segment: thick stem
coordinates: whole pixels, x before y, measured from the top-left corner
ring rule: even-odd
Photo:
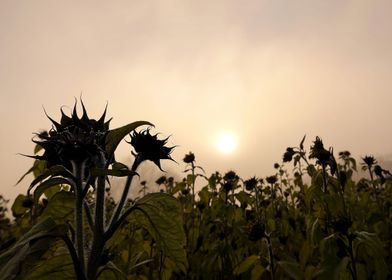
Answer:
[[[256,211],[257,219],[258,222],[261,222],[260,204],[259,191],[257,185],[254,190],[255,190],[255,205],[256,203],[255,207]]]
[[[104,239],[104,226],[105,204],[105,176],[98,177],[98,183],[96,188],[95,207],[94,216],[93,239],[90,253],[88,261],[88,267],[87,274],[89,279],[95,279],[96,274],[98,270],[101,257],[105,242]]]
[[[371,166],[368,166],[368,170],[370,175],[370,178],[373,188],[374,191],[373,194],[377,204],[381,211],[383,211],[382,207],[382,203],[380,203],[380,201],[376,191],[377,190],[377,186],[375,181],[374,178],[373,172]]]
[[[373,173],[371,168],[369,165],[368,169],[370,176],[371,182],[374,189],[375,191],[376,189],[376,182],[375,184]]]
[[[193,209],[195,202],[195,167],[194,162],[191,162],[192,168],[192,209]]]
[[[193,161],[191,162],[192,172],[192,206],[192,210],[191,214],[192,218],[192,228],[195,229],[195,166]],[[192,237],[191,243],[192,249],[195,242],[195,230],[193,230],[191,239]],[[192,250],[193,252],[193,249]]]
[[[75,239],[76,249],[80,264],[83,272],[85,271],[85,264],[84,243],[84,232],[83,209],[83,198],[82,194],[83,188],[83,183],[84,163],[78,163],[72,162],[73,168],[73,173],[76,179],[75,189]]]
[[[85,263],[84,250],[84,233],[83,229],[84,227],[83,214],[83,210],[82,206],[83,204],[83,200],[77,195],[75,202],[75,219],[76,233],[75,240],[78,256],[83,268],[84,268]]]
[[[322,169],[323,185],[323,192],[326,193],[327,191],[327,183],[326,174],[327,176],[326,172],[326,168],[325,164],[322,164]]]

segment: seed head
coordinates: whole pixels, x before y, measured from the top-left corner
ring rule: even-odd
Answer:
[[[130,134],[131,140],[129,143],[133,146],[137,155],[139,157],[140,161],[149,160],[155,164],[163,171],[160,164],[160,160],[166,159],[173,160],[170,155],[174,147],[167,147],[165,146],[167,142],[168,138],[161,140],[158,139],[157,134],[151,136],[149,129],[139,132],[134,131],[134,132]]]
[[[283,156],[283,162],[290,162],[295,154],[295,152],[293,148],[289,147],[286,150],[286,151]]]
[[[324,147],[322,140],[318,137],[317,136],[315,142],[314,140],[314,144],[311,148],[309,158],[316,158],[318,163],[324,165],[326,165],[329,160],[330,160],[331,155],[330,151],[326,150]]]
[[[274,184],[277,182],[277,178],[274,174],[273,176],[270,176],[266,177],[266,180],[268,183],[273,185]]]
[[[184,162],[188,164],[194,162],[195,160],[195,156],[192,152],[188,152],[190,153],[186,154],[183,160]]]
[[[47,116],[52,122],[53,126],[48,132],[44,131],[37,134],[39,140],[32,141],[43,148],[44,152],[42,156],[31,156],[34,158],[46,161],[48,167],[56,165],[61,165],[69,169],[72,167],[72,162],[83,162],[89,167],[95,165],[99,162],[108,158],[105,149],[105,139],[109,129],[109,120],[105,122],[106,108],[99,120],[91,119],[88,117],[87,112],[82,101],[83,116],[79,118],[76,111],[76,101],[75,103],[72,114],[69,118],[61,108],[61,119],[59,123]]]
[[[366,156],[362,158],[362,159],[364,163],[362,164],[370,169],[374,164],[377,164],[377,162],[373,156],[367,156],[366,154]]]
[[[245,187],[247,191],[252,191],[256,188],[258,181],[259,180],[255,177],[253,177],[249,179],[244,182]]]
[[[238,175],[233,171],[230,171],[226,173],[223,178],[226,181],[234,181],[238,179]]]

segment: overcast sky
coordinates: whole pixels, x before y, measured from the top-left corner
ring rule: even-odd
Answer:
[[[45,117],[42,107],[56,120],[60,115],[60,105],[73,106],[74,98],[81,94],[91,117],[98,118],[108,101],[108,116],[113,117],[112,128],[137,120],[148,120],[156,125],[156,131],[165,136],[171,135],[169,145],[179,145],[173,155],[179,164],[168,162],[163,164],[164,169],[179,172],[183,171],[182,159],[185,152],[194,151],[198,163],[208,172],[235,170],[243,177],[272,175],[274,162],[280,162],[286,147],[298,144],[303,135],[307,135],[306,148],[310,146],[316,135],[322,137],[326,146],[334,146],[336,151],[349,149],[357,158],[368,154],[388,158],[392,153],[392,130],[390,125],[392,102],[391,82],[392,48],[392,1],[363,0],[263,1],[186,1],[182,0],[148,1],[26,1],[0,0],[0,83],[1,107],[0,116],[2,192],[8,199],[25,190],[29,180],[18,186],[13,186],[21,174],[31,166],[33,160],[16,155],[33,153],[32,132],[50,128],[50,121]],[[221,154],[214,145],[218,136],[225,132],[230,132],[237,137],[237,148],[230,154]],[[118,158],[125,158],[130,151],[128,146],[124,145]]]

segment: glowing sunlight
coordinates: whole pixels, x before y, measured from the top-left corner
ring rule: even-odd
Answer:
[[[216,146],[219,151],[224,154],[232,154],[235,150],[237,146],[237,136],[232,133],[231,133],[226,132],[219,135],[216,142]]]

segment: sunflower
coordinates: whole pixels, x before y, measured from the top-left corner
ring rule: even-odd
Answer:
[[[150,134],[150,130],[147,129],[140,132],[133,131],[130,135],[131,139],[128,143],[132,145],[140,162],[147,160],[151,161],[155,164],[162,170],[160,160],[166,159],[173,160],[170,155],[174,147],[167,147],[165,146],[167,142],[168,138],[162,139],[163,140],[158,139],[157,134],[154,135]]]
[[[71,116],[67,116],[61,108],[61,121],[57,122],[47,115],[53,124],[49,132],[46,131],[37,133],[38,140],[32,141],[42,147],[44,151],[43,155],[32,156],[33,158],[46,161],[47,168],[57,165],[61,165],[70,170],[75,163],[84,164],[88,167],[96,166],[99,162],[106,161],[108,157],[105,148],[105,142],[106,136],[109,130],[109,124],[110,120],[105,121],[106,112],[106,108],[99,120],[89,118],[83,102],[81,102],[83,111],[83,115],[79,118],[76,109],[76,101]]]

